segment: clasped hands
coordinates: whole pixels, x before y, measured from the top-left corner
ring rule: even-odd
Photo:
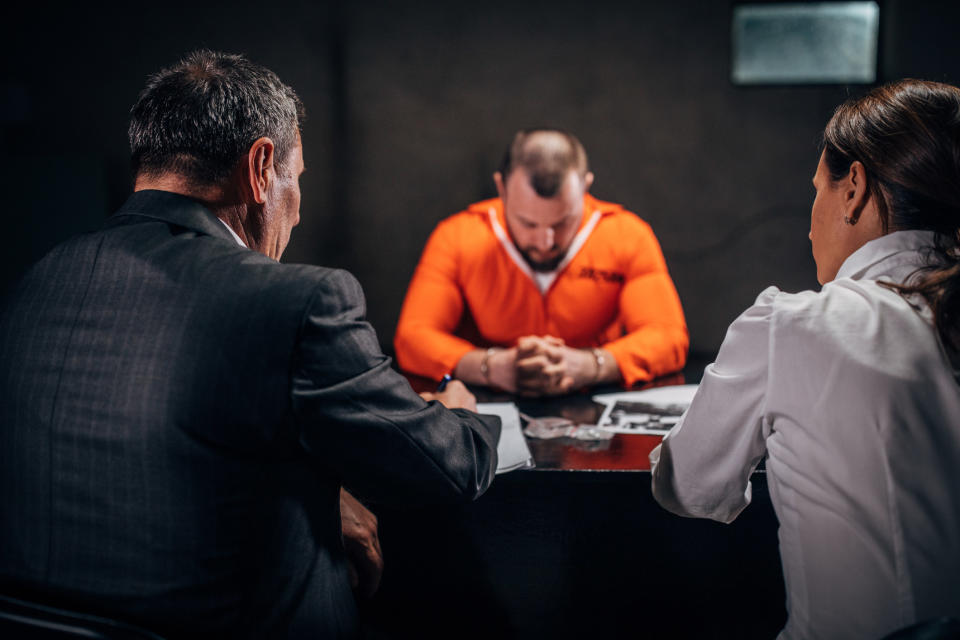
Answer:
[[[559,395],[590,384],[597,380],[599,373],[598,365],[592,352],[568,347],[561,338],[547,336],[527,336],[519,338],[515,347],[493,352],[488,359],[489,381],[495,386],[512,393],[535,396],[544,395]]]

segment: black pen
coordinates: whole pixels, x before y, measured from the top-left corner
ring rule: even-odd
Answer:
[[[444,391],[447,385],[453,378],[450,373],[446,373],[440,381],[437,388],[436,392],[438,393]]]

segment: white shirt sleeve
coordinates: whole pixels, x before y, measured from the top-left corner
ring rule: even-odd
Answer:
[[[689,409],[681,420],[651,453],[653,495],[664,508],[681,516],[708,518],[730,523],[751,501],[750,475],[766,452],[765,441],[769,431],[764,416],[769,357],[770,325],[774,300],[780,292],[773,286],[760,293],[755,303],[730,325],[715,363],[706,368],[700,385]]]

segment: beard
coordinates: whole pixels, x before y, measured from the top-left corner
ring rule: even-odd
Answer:
[[[559,265],[563,260],[567,251],[561,251],[555,256],[545,260],[537,260],[532,257],[529,249],[517,247],[524,259],[534,272],[550,272],[556,270]]]

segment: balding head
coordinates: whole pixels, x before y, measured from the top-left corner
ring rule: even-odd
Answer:
[[[535,128],[518,131],[505,153],[499,171],[504,183],[514,170],[521,167],[529,177],[531,185],[539,197],[552,198],[558,194],[564,181],[572,170],[587,184],[588,165],[585,151],[579,140],[571,134],[559,129]]]

